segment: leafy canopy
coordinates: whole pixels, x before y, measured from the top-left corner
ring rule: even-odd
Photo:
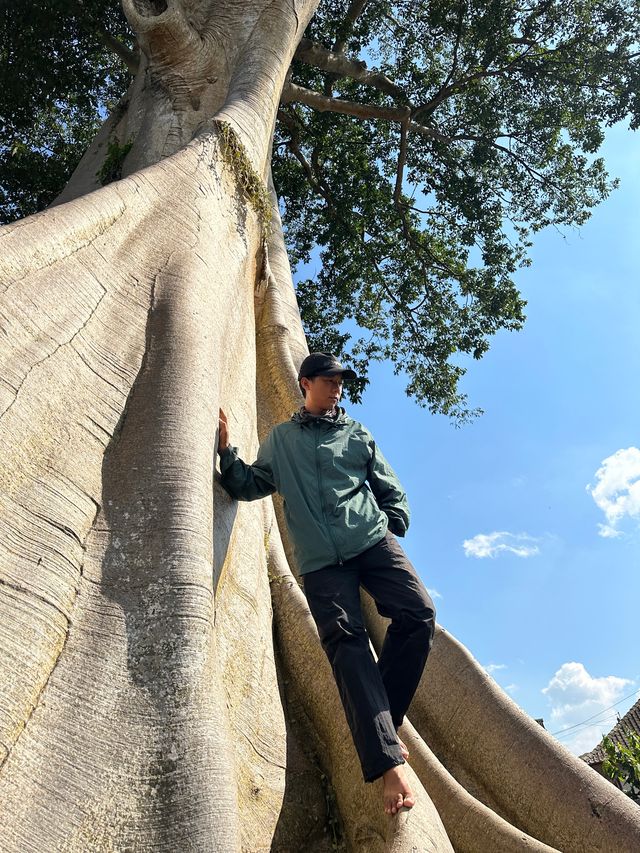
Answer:
[[[131,76],[111,48],[105,45],[105,35],[129,45],[134,42],[119,5],[106,0],[23,0],[0,5],[0,224],[43,210],[59,194],[97,131],[106,112],[113,108],[126,89]]]
[[[460,421],[472,415],[459,385],[469,356],[480,359],[498,330],[521,328],[525,305],[514,283],[514,272],[526,263],[532,235],[546,225],[580,226],[614,185],[597,155],[605,127],[628,117],[634,130],[639,122],[639,79],[640,7],[637,0],[488,0],[350,0],[323,0],[292,65],[291,84],[285,87],[274,143],[273,171],[282,206],[288,243],[294,266],[320,257],[319,273],[298,282],[298,300],[311,348],[333,350],[366,377],[369,361],[387,358],[410,378],[407,390],[419,403]],[[105,0],[44,0],[5,14],[0,35],[8,65],[0,90],[4,145],[0,150],[1,214],[5,221],[41,208],[57,193],[95,129],[98,112],[124,92],[129,76],[121,62],[107,52],[105,34],[130,49],[135,42],[118,8]]]

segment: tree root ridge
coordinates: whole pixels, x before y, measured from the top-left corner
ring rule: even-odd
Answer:
[[[366,850],[374,853],[409,853],[415,844],[430,839],[434,851],[452,851],[444,829],[427,793],[407,766],[418,801],[408,815],[399,814],[391,821],[384,815],[379,784],[365,785],[330,667],[320,643],[302,591],[294,579],[288,567],[278,532],[274,531],[270,539],[270,574],[290,581],[271,584],[273,608],[278,640],[297,694],[304,704],[305,711],[324,747],[320,756],[326,774],[332,781],[350,845],[354,850]]]
[[[498,829],[506,823],[522,834],[521,844],[541,843],[564,853],[581,853],[585,850],[622,853],[640,846],[640,812],[605,780],[569,753],[522,711],[495,684],[461,644],[439,626],[433,649],[411,707],[411,719],[419,732],[428,733],[430,745],[460,783],[479,788],[478,795],[499,817]],[[381,647],[387,622],[381,618],[369,596],[363,595],[363,604],[367,625],[376,649]],[[594,797],[601,805],[601,817],[597,819],[591,814],[589,799]],[[454,711],[463,702],[467,712],[454,720]],[[609,809],[603,804],[610,799]]]

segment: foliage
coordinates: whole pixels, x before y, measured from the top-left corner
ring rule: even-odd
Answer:
[[[379,108],[404,108],[413,123],[318,111],[298,101],[281,108],[274,141],[273,174],[280,197],[291,260],[299,271],[298,300],[311,348],[332,350],[366,378],[369,362],[385,358],[408,377],[407,392],[423,405],[461,421],[472,416],[460,384],[470,359],[482,358],[496,332],[521,328],[525,305],[513,280],[518,268],[527,263],[532,236],[545,226],[579,227],[615,185],[597,154],[606,127],[628,117],[634,130],[640,120],[637,46],[640,42],[640,9],[636,0],[481,0],[370,0],[353,23],[345,24],[346,0],[323,0],[304,36],[328,50],[344,42],[346,58],[364,60],[394,83],[386,90],[294,60],[292,82],[326,96]],[[57,194],[95,130],[100,115],[124,93],[130,77],[119,60],[104,47],[104,33],[133,49],[134,39],[114,0],[32,0],[0,13],[0,40],[3,62],[0,97],[4,144],[0,148],[0,220],[7,221],[42,208]],[[319,272],[312,276],[304,265],[320,256]],[[351,395],[359,398],[364,382]]]
[[[98,174],[101,185],[106,185],[121,178],[124,159],[131,149],[133,142],[129,141],[122,145],[116,140],[112,140],[108,142],[107,150],[107,154]]]
[[[620,788],[633,800],[640,805],[640,735],[629,730],[626,735],[628,746],[623,743],[615,743],[607,736],[603,737],[602,745],[607,755],[606,759],[603,763],[603,772],[610,779],[619,784]]]
[[[42,210],[59,194],[102,122],[102,118],[125,91],[129,78],[121,63],[101,41],[101,34],[108,31],[130,45],[132,38],[118,3],[96,0],[23,0],[19,3],[2,4],[0,8],[0,224]]]
[[[408,393],[431,408],[462,419],[470,415],[458,383],[464,371],[460,353],[480,359],[498,329],[518,329],[524,321],[524,305],[512,277],[526,260],[532,234],[549,225],[580,226],[614,185],[595,153],[603,140],[603,128],[631,114],[634,128],[638,120],[638,61],[633,51],[640,37],[640,15],[637,3],[588,0],[581,2],[493,0],[489,2],[437,0],[388,3],[374,0],[366,6],[347,43],[347,54],[366,58],[402,89],[414,120],[439,133],[431,137],[410,133],[401,197],[394,203],[400,136],[400,124],[313,111],[300,103],[285,107],[289,122],[278,127],[274,173],[296,262],[309,262],[314,245],[321,246],[320,272],[299,284],[299,301],[313,348],[331,347],[362,370],[371,358],[388,359],[409,377]],[[395,99],[351,79],[329,79],[325,73],[296,61],[293,82],[352,101],[391,106]],[[306,34],[314,42],[331,47],[344,4],[334,0],[323,4]]]

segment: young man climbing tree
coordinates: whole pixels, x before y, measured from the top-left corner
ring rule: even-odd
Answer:
[[[338,406],[344,382],[358,378],[331,354],[313,353],[303,360],[298,376],[305,404],[287,421],[276,426],[267,436],[253,465],[246,464],[230,444],[226,414],[220,410],[218,450],[224,489],[237,500],[256,500],[278,491],[284,499],[285,513],[308,603],[336,680],[366,783],[382,777],[385,813],[394,814],[401,808],[414,806],[415,799],[402,766],[409,753],[397,733],[421,677],[432,642],[435,625],[435,608],[429,595],[393,534],[403,537],[410,521],[406,496],[396,476],[367,429]],[[360,585],[372,595],[380,614],[391,619],[378,662],[374,661],[360,608]]]

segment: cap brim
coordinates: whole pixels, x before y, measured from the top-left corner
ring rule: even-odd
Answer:
[[[342,375],[344,381],[348,381],[348,382],[357,380],[358,378],[357,374],[353,370],[346,368],[335,368],[316,374],[317,375],[332,376],[340,374]]]

